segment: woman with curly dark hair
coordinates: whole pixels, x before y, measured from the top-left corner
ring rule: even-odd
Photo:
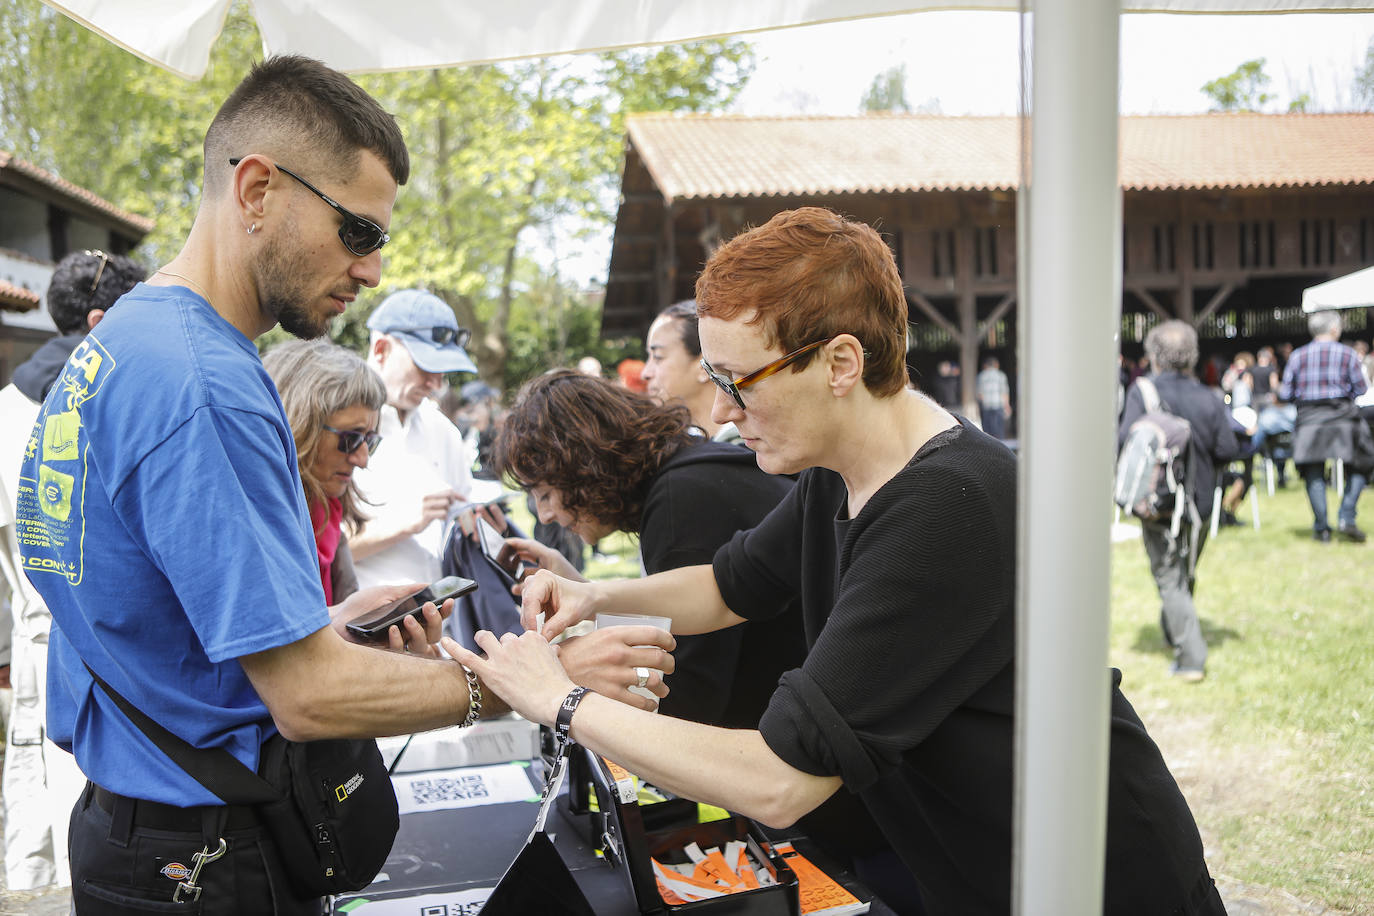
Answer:
[[[618,530],[639,535],[643,564],[648,574],[709,561],[736,532],[755,527],[792,487],[792,480],[759,471],[753,453],[738,446],[711,442],[689,432],[690,418],[685,406],[661,405],[612,382],[563,369],[551,371],[524,385],[493,447],[493,467],[532,494],[540,521],[558,521],[592,544]],[[781,673],[799,663],[806,649],[800,620],[794,610],[775,620],[677,639],[676,672],[665,678],[672,692],[660,704],[666,714],[729,727],[755,726]],[[570,578],[581,578],[557,552],[531,539],[510,539],[525,561]]]

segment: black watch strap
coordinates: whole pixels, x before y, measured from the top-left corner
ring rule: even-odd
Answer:
[[[555,724],[555,737],[560,745],[570,742],[570,732],[573,715],[585,696],[595,692],[585,687],[575,686],[564,699],[559,709]]]

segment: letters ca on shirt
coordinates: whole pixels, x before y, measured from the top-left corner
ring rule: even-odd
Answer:
[[[84,563],[84,485],[87,475],[89,440],[82,423],[82,408],[97,396],[116,363],[95,337],[88,336],[73,352],[38,417],[27,444],[17,495],[17,533],[25,569],[31,576],[38,572],[61,575],[74,585],[80,584]]]

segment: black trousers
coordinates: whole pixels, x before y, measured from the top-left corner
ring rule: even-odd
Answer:
[[[136,914],[190,914],[208,916],[320,916],[323,900],[295,898],[273,843],[250,810],[239,806],[179,809],[115,795],[89,783],[72,812],[69,841],[73,911],[78,916],[132,916]],[[227,851],[219,858],[204,864],[195,882],[202,890],[198,898],[172,902],[179,882],[186,879],[195,864],[194,855],[204,849],[217,850],[220,837],[226,841]]]

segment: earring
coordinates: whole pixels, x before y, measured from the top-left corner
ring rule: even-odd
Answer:
[[[252,223],[246,232],[250,235],[253,234],[256,228],[256,224]]]

